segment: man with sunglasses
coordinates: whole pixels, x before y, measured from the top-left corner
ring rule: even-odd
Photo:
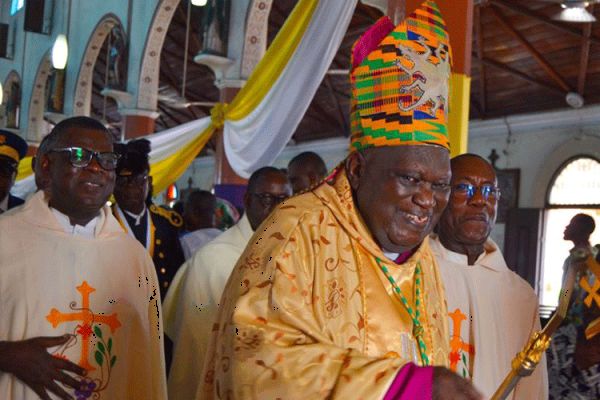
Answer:
[[[437,235],[432,235],[431,246],[439,265],[445,288],[448,307],[451,351],[449,361],[451,370],[471,380],[487,399],[493,394],[511,368],[511,361],[528,341],[532,332],[540,328],[537,297],[530,285],[508,268],[499,248],[489,237],[495,222],[500,193],[494,168],[484,159],[474,154],[464,154],[451,159],[452,178],[450,199],[437,227]],[[543,359],[532,376],[521,380],[512,395],[511,399],[547,399],[547,382],[546,363]]]
[[[37,162],[44,181],[44,190],[38,191],[18,210],[0,218],[0,398],[25,400],[59,398],[153,399],[160,400],[167,398],[162,338],[161,303],[157,295],[158,283],[151,259],[141,245],[124,233],[106,204],[114,185],[118,155],[113,151],[112,136],[100,122],[88,117],[73,117],[60,122],[48,135],[45,152]]]
[[[185,260],[179,239],[179,230],[183,224],[183,218],[177,212],[164,209],[152,203],[151,198],[152,178],[150,174],[149,154],[151,149],[148,139],[139,139],[124,143],[115,144],[115,151],[121,155],[116,170],[116,181],[114,192],[116,203],[113,208],[113,213],[128,234],[138,240],[148,251],[154,262],[160,284],[160,294],[163,299],[172,280],[178,269]]]
[[[21,199],[12,195],[10,191],[15,181],[19,162],[26,154],[28,146],[25,140],[13,133],[5,130],[0,130],[0,214],[10,209],[19,206],[25,202]]]
[[[173,363],[169,372],[168,387],[169,399],[194,399],[197,389],[201,384],[200,374],[221,295],[232,270],[254,232],[268,216],[276,206],[290,196],[291,188],[286,175],[283,171],[273,167],[262,167],[250,176],[244,199],[245,212],[241,219],[232,227],[202,247],[183,265],[173,283],[173,289],[168,293],[164,302],[165,320],[165,332],[174,340]]]

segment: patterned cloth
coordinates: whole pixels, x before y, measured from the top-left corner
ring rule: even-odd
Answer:
[[[552,338],[551,346],[547,352],[550,387],[550,399],[584,400],[600,398],[600,336],[596,336],[586,339],[585,329],[593,319],[598,317],[598,305],[596,301],[586,302],[586,299],[593,300],[589,290],[594,287],[597,277],[595,267],[577,273],[571,301],[563,326],[556,331]],[[595,257],[597,253],[597,249],[590,246],[585,250]],[[570,263],[570,255],[564,263],[564,276]],[[587,289],[584,281],[589,285]]]
[[[351,151],[359,150],[370,147],[406,145],[433,144],[449,148],[447,125],[448,97],[448,85],[450,74],[450,51],[449,40],[441,14],[435,2],[428,0],[395,29],[388,17],[383,17],[356,42],[352,51],[352,69],[350,77],[352,87],[351,108]]]
[[[420,310],[427,356],[433,365],[448,365],[449,344],[444,291],[427,238],[415,254],[401,266],[388,259],[372,238],[355,207],[350,186],[344,171],[340,171],[334,179],[307,193],[293,197],[280,204],[256,231],[231,274],[221,298],[219,311],[213,327],[197,399],[223,398],[238,399],[382,399],[401,368],[409,362],[422,365],[413,335],[413,323],[375,260],[379,258],[408,299],[409,304],[414,304],[414,276],[417,262],[422,266],[424,302]]]

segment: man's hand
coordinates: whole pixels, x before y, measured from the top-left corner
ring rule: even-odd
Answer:
[[[80,381],[64,372],[67,371],[82,376],[86,373],[85,369],[69,361],[55,357],[48,353],[47,348],[58,346],[64,344],[70,339],[71,335],[66,335],[55,337],[38,337],[22,341],[8,342],[0,342],[0,372],[11,373],[28,386],[43,400],[51,400],[47,390],[63,399],[68,400],[73,399],[57,382],[76,389],[80,388]]]
[[[444,367],[434,367],[433,379],[432,400],[460,399],[463,400],[483,400],[483,397],[468,380],[463,378]]]

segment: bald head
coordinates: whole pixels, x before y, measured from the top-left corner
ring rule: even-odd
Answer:
[[[292,159],[288,165],[288,176],[294,195],[315,185],[325,177],[327,173],[327,169],[324,161],[319,155],[313,152],[303,152]]]

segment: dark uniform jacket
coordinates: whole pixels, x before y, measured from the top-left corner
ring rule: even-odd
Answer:
[[[121,217],[113,206],[113,213],[126,230],[129,227],[138,241],[147,248],[151,255],[155,266],[160,286],[161,297],[163,301],[167,290],[178,269],[185,261],[184,255],[179,240],[179,230],[183,224],[183,219],[177,212],[164,209],[153,204],[148,207],[148,212],[142,218],[136,227],[135,223],[136,220],[123,211],[127,224],[124,224]],[[150,226],[153,231],[153,235],[148,236],[147,229],[148,225],[147,220],[149,214],[151,218],[151,222]],[[148,238],[151,238],[151,243],[147,243]]]
[[[18,197],[17,197],[10,194],[8,196],[8,210],[21,205],[24,204],[24,200]]]

